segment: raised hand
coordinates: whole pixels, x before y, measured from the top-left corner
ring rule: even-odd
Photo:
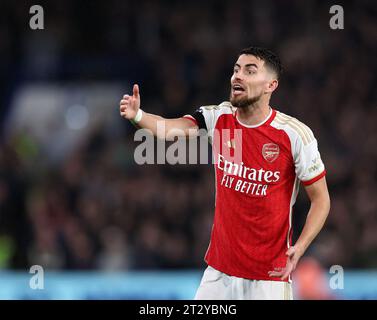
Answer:
[[[139,88],[137,84],[134,84],[133,89],[133,94],[132,96],[125,94],[120,102],[120,115],[125,118],[130,120],[134,119],[140,107],[140,99]]]

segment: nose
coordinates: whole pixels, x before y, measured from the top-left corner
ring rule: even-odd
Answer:
[[[232,78],[232,82],[242,82],[242,78],[240,74],[241,73],[235,73]]]

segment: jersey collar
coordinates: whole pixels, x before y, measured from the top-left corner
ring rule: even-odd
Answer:
[[[237,110],[236,111],[236,119],[240,125],[241,125],[247,128],[256,128],[261,126],[265,124],[270,124],[275,116],[276,115],[276,111],[272,108],[270,108],[270,111],[267,117],[261,122],[257,124],[253,125],[247,125],[243,123],[238,119]]]

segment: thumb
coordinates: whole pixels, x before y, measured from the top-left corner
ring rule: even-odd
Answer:
[[[135,98],[139,98],[139,86],[136,84],[134,84],[133,89],[133,95]]]

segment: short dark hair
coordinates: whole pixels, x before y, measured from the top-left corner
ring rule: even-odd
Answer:
[[[276,73],[278,79],[280,78],[283,71],[283,70],[280,58],[274,53],[266,48],[256,47],[251,46],[249,47],[241,50],[239,54],[240,57],[243,54],[252,55],[263,60],[265,62],[266,66]]]

